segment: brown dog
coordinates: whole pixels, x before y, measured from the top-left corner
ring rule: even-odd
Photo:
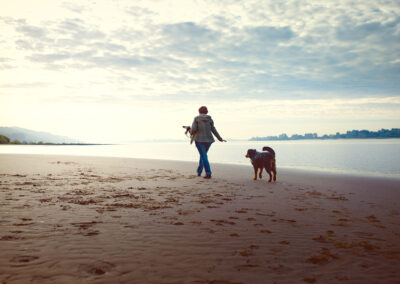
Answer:
[[[269,181],[267,182],[271,182],[273,177],[274,182],[275,180],[276,182],[276,168],[275,153],[273,149],[269,147],[263,147],[263,152],[258,152],[254,149],[249,149],[247,152],[246,157],[251,159],[251,162],[253,166],[254,170],[254,180],[257,180],[257,172],[259,169],[259,177],[261,180],[262,176],[262,170],[265,169],[269,175]],[[271,172],[272,170],[273,176],[272,178]]]

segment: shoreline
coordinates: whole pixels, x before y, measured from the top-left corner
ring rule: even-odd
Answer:
[[[278,168],[278,170],[288,171],[293,173],[297,172],[307,174],[319,175],[337,177],[367,178],[376,179],[384,179],[396,181],[400,181],[400,174],[390,174],[371,172],[366,172],[353,170],[349,171],[332,169],[324,168],[296,167],[292,166],[283,166]],[[191,163],[197,166],[198,162],[197,161],[181,160],[166,159],[144,158],[113,156],[84,155],[78,154],[74,155],[68,154],[59,154],[21,153],[0,153],[0,157],[4,155],[41,156],[59,156],[63,157],[90,158],[97,158],[101,159],[105,158],[114,159],[127,159],[149,161],[153,161],[185,163]],[[220,162],[211,162],[211,165],[232,166],[237,166],[247,168],[253,168],[249,160],[248,164],[242,163]],[[108,144],[100,144],[103,145],[110,145]]]
[[[400,277],[400,225],[398,221],[400,214],[400,181],[384,178],[347,176],[278,169],[277,183],[267,183],[265,173],[262,180],[253,181],[253,167],[241,165],[212,164],[213,178],[207,181],[195,174],[196,162],[84,156],[0,154],[0,271],[0,281],[8,283],[30,282],[37,283],[69,283],[82,281],[92,283],[274,283],[335,283],[343,281],[353,283],[396,283]]]

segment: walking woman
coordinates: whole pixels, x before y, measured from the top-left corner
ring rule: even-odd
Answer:
[[[211,145],[215,141],[212,134],[214,134],[217,139],[222,142],[228,142],[221,138],[214,125],[214,123],[211,117],[208,113],[207,107],[203,106],[199,108],[199,115],[195,117],[192,126],[191,130],[194,135],[194,139],[195,143],[200,155],[199,165],[197,170],[198,176],[201,176],[203,169],[205,169],[206,176],[203,178],[210,179],[212,174],[210,166],[208,159],[207,153]]]

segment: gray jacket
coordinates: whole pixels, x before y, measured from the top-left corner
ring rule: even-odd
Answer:
[[[210,115],[204,114],[199,114],[201,115],[195,117],[192,126],[192,131],[195,135],[194,140],[197,142],[208,142],[212,143],[215,141],[212,134],[214,134],[216,138],[220,141],[222,141],[223,140],[217,131],[214,125],[214,123]]]

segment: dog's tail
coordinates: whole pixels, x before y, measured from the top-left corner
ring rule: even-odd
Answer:
[[[265,146],[265,148],[264,146],[262,150],[265,151],[267,151],[271,153],[274,157],[275,159],[275,151],[271,148],[267,146]]]

